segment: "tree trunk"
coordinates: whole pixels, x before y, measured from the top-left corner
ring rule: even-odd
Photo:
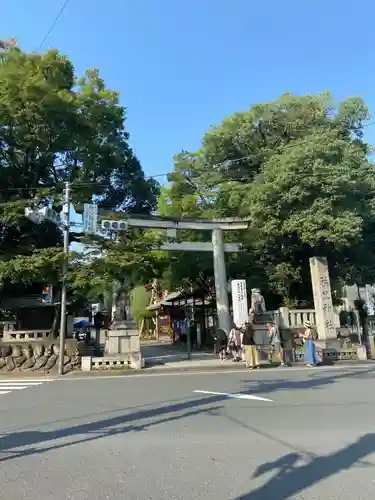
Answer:
[[[55,312],[53,322],[50,333],[50,337],[54,339],[56,339],[58,336],[60,323],[61,313],[61,309],[60,304],[56,305],[55,306]]]

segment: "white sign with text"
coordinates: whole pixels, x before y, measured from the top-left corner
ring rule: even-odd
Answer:
[[[232,280],[231,284],[232,294],[233,316],[233,320],[237,327],[242,327],[247,322],[248,318],[248,304],[247,295],[246,280],[240,279]]]

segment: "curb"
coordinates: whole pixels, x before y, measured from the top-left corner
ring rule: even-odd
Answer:
[[[92,372],[73,371],[61,376],[60,375],[24,373],[20,372],[0,373],[0,382],[6,380],[30,380],[41,381],[56,380],[103,377],[101,376],[112,377],[141,375],[184,373],[236,372],[236,371],[250,373],[251,371],[246,368],[242,363],[235,363],[219,364],[214,366],[200,365],[192,359],[189,367],[188,360],[184,360],[185,366],[178,366],[179,362],[175,363],[177,366],[173,366],[174,363],[168,364],[160,363],[151,364],[139,371],[131,369],[91,371]],[[331,368],[340,369],[360,367],[375,367],[375,360],[370,359],[362,361],[355,360],[339,361],[321,364],[317,368]],[[279,365],[264,363],[259,371],[253,371],[256,373],[277,369]],[[305,369],[304,365],[300,362],[296,362],[292,366],[281,369],[282,372],[290,370]]]
[[[220,365],[216,366],[201,366],[197,365],[180,367],[157,365],[146,367],[140,371],[136,371],[131,369],[123,370],[109,370],[85,372],[78,371],[70,373],[58,378],[59,380],[68,379],[111,377],[142,376],[147,376],[165,374],[165,375],[187,373],[227,373],[233,373],[237,372],[248,373],[256,373],[267,372],[271,370],[275,370],[283,372],[294,371],[315,370],[315,368],[307,368],[301,363],[295,363],[293,366],[279,369],[277,365],[263,365],[260,370],[249,370],[241,363],[232,363],[224,366]],[[328,363],[319,365],[316,370],[328,368],[341,369],[367,367],[375,367],[375,360],[369,360],[365,361],[342,361],[334,363]]]

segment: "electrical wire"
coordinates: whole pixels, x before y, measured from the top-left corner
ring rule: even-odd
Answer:
[[[223,166],[229,166],[247,160],[259,159],[262,153],[253,153],[253,154],[234,159],[222,161],[208,166],[212,169],[217,169]],[[28,188],[22,187],[8,188],[0,189],[0,192],[16,192],[21,190],[28,191],[36,191],[45,189],[56,190],[56,186],[42,186]],[[102,188],[111,188],[111,184],[101,184],[97,181],[82,181],[84,182],[77,181],[76,183],[72,182],[71,187],[74,188],[81,188],[99,184]],[[281,146],[281,150],[283,151],[299,147],[304,142],[309,142],[311,136],[307,136],[305,140],[294,143]],[[163,173],[146,176],[144,176],[144,180],[166,177],[174,172],[166,172],[168,173]],[[240,181],[251,180],[253,176],[240,176],[236,178],[228,179],[228,181],[236,182]],[[311,173],[305,173],[303,174],[295,174],[295,177],[302,178],[307,177],[311,177]],[[362,126],[363,127],[375,126],[375,121],[371,122]],[[326,176],[326,172],[312,174],[315,176]]]
[[[223,166],[227,166],[242,162],[242,161],[254,159],[259,157],[259,154],[251,154],[253,155],[248,155],[238,158],[230,160],[225,160],[210,166],[212,168],[216,169]],[[65,0],[51,25],[39,46],[39,50],[41,49],[53,30],[58,21],[68,5],[69,0]],[[43,189],[48,189],[55,190],[55,187],[48,187],[38,186],[40,187],[24,188],[10,188],[0,189],[0,192],[16,192],[20,190],[31,191],[37,191]],[[172,172],[168,172],[164,173],[156,174],[149,176],[145,176],[145,179],[154,179],[169,176]],[[72,184],[72,188],[90,186],[98,182],[86,182],[82,183],[80,182],[76,184]],[[231,180],[235,182],[249,179],[252,177],[242,176]],[[283,150],[300,146],[300,141],[298,144],[294,144],[283,146]],[[362,128],[369,127],[375,125],[375,121],[362,125]],[[311,176],[311,174],[306,174],[306,176]],[[107,187],[105,185],[101,187]],[[322,173],[321,175],[326,175]]]
[[[48,30],[42,41],[39,46],[39,50],[41,50],[41,49],[48,38],[52,32],[59,19],[63,13],[67,6],[69,2],[69,0],[65,0],[65,1],[60,9],[51,25]]]

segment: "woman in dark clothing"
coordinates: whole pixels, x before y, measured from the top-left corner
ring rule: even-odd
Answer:
[[[242,343],[244,347],[245,355],[245,363],[247,368],[254,369],[254,368],[259,369],[260,365],[259,353],[257,349],[254,337],[254,330],[252,324],[248,323],[245,326],[242,338]]]
[[[214,337],[216,344],[216,352],[219,352],[219,356],[221,361],[223,361],[226,359],[226,355],[228,343],[228,339],[226,334],[224,330],[220,329],[219,328],[215,337]]]

